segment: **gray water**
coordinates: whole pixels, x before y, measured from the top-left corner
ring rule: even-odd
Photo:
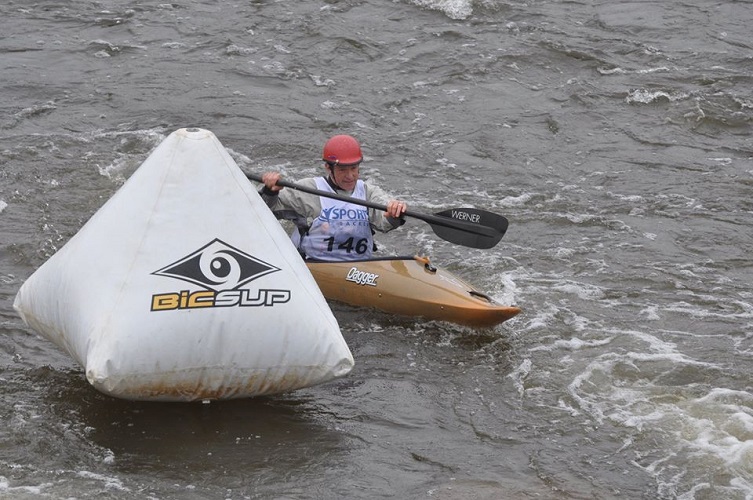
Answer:
[[[555,498],[753,499],[753,289],[751,214],[753,210],[753,50],[751,1],[362,0],[281,2],[21,1],[4,1],[0,13],[0,498],[427,498],[450,499]],[[317,173],[321,144],[333,133],[350,133],[360,138],[367,156],[361,173],[425,213],[455,206],[474,206],[508,216],[511,228],[496,248],[477,251],[443,242],[417,219],[379,240],[384,254],[426,254],[502,302],[521,306],[524,313],[492,330],[475,330],[331,304],[357,365],[346,378],[275,397],[197,404],[159,404],[116,400],[95,391],[69,356],[24,326],[11,305],[20,285],[89,219],[171,131],[192,125],[211,130],[245,171],[280,170],[293,179]]]

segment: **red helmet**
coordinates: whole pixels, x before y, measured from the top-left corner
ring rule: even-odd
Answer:
[[[324,145],[322,159],[331,166],[337,165],[346,166],[353,166],[359,164],[363,159],[363,157],[360,146],[357,140],[351,136],[347,135],[336,135],[329,139]]]

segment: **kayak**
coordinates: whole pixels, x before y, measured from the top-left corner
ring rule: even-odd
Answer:
[[[517,315],[522,310],[515,306],[505,306],[448,271],[432,264],[428,258],[402,256],[338,262],[306,260],[307,265],[323,294],[327,299],[355,306],[374,308],[389,313],[408,316],[418,316],[431,320],[440,320],[473,327],[492,327]]]

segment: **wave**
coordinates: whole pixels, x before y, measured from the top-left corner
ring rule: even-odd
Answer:
[[[473,12],[473,0],[409,0],[409,3],[420,7],[439,11],[445,14],[451,19],[461,20],[469,18]]]

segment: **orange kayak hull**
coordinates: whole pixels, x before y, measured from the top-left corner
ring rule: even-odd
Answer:
[[[408,316],[417,316],[432,320],[440,320],[473,327],[493,327],[519,314],[521,309],[515,306],[506,306],[498,303],[484,293],[477,290],[471,285],[445,269],[435,266],[423,257],[397,257],[345,262],[331,262],[307,261],[307,265],[323,294],[327,299],[355,306],[374,308],[389,313]]]

